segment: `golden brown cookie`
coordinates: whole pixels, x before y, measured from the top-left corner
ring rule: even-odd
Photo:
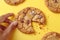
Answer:
[[[13,5],[17,5],[24,2],[26,0],[3,0],[8,4]]]
[[[50,32],[46,34],[45,35],[42,39],[43,40],[60,40],[60,34],[55,32]]]
[[[58,12],[59,14],[60,10],[60,0],[46,0],[46,4],[49,9],[54,12]]]
[[[30,34],[35,32],[33,26],[32,27],[32,22],[37,22],[43,25],[45,24],[46,20],[44,15],[42,11],[41,11],[37,8],[32,7],[28,7],[24,9],[19,12],[18,15],[17,19],[18,23],[18,28],[21,32],[25,33]]]

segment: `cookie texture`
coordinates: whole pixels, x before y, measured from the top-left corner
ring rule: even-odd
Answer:
[[[46,0],[46,4],[49,9],[54,12],[60,13],[60,0]]]
[[[17,5],[22,3],[26,0],[4,0],[7,4],[12,5]]]
[[[18,29],[22,32],[27,34],[31,34],[35,32],[33,26],[32,27],[32,22],[37,22],[42,25],[44,25],[46,21],[44,13],[37,8],[32,7],[28,7],[24,9],[19,12],[18,15],[17,19],[18,23]]]
[[[56,32],[50,32],[46,34],[45,35],[42,39],[43,40],[60,40],[60,34]]]

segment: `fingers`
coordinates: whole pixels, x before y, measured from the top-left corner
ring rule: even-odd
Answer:
[[[8,33],[12,33],[10,32],[15,29],[17,25],[17,21],[15,21],[11,23],[4,32],[5,33],[2,33],[7,35]]]
[[[7,18],[11,16],[15,16],[14,15],[13,13],[9,13],[5,15],[2,16],[5,18]]]
[[[12,21],[9,19],[7,19],[3,22],[10,24]]]
[[[17,21],[14,21],[14,22],[7,17],[10,17],[15,15],[13,13],[9,13],[0,17],[0,27],[2,33],[3,31],[1,38],[0,36],[0,40],[4,40],[8,38],[6,37],[10,37],[9,36],[14,29],[15,29],[17,25]],[[9,25],[6,29],[5,26],[1,25],[1,23],[8,23]]]
[[[13,16],[15,15],[12,13],[8,13],[8,14],[1,16],[0,19],[0,29],[3,31],[6,29],[5,26],[4,27],[1,23],[7,23],[9,24],[13,21],[9,19],[8,18],[8,17]]]
[[[8,20],[8,17],[13,16],[15,15],[13,13],[9,13],[0,17],[0,23],[4,22],[7,18]]]
[[[6,28],[5,26],[1,25],[0,26],[0,36],[1,36],[3,32]]]
[[[1,25],[0,26],[0,38],[3,32],[6,28],[5,26]]]
[[[15,21],[11,23],[12,25],[17,26],[17,21]]]
[[[3,33],[0,39],[3,40],[7,40],[10,35],[15,28],[16,30],[17,22],[18,21],[15,21],[11,23],[5,30],[4,32],[3,30]]]
[[[16,28],[17,24],[18,25],[17,21],[14,21],[8,26],[13,29]]]
[[[1,25],[0,24],[0,29],[5,30],[7,28],[5,26]]]

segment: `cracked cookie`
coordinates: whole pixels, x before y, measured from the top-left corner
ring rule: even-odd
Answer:
[[[32,27],[32,22],[37,22],[42,25],[44,25],[46,22],[45,16],[42,11],[41,11],[37,8],[32,7],[28,7],[24,9],[19,12],[18,15],[17,19],[18,23],[18,28],[21,32],[29,34],[31,34],[35,32],[33,26]]]

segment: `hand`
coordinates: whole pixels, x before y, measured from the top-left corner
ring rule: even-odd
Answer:
[[[3,16],[0,16],[0,33],[1,35],[0,35],[0,38],[2,38],[2,39],[0,39],[1,40],[5,38],[2,38],[3,34],[7,33],[7,32],[5,32],[6,29],[8,31],[7,29],[9,28],[6,28],[5,26],[1,25],[1,23],[3,23],[3,22],[8,23],[10,25],[11,22],[12,22],[10,19],[7,18],[15,15],[13,13],[8,13],[9,14],[3,15]],[[9,32],[8,32],[9,33]]]
[[[8,22],[5,20],[9,20],[8,17],[13,16],[15,15],[12,13],[8,13],[8,14],[1,16],[0,17],[0,23],[4,22],[4,21]]]
[[[0,40],[10,40],[8,38],[11,34],[14,29],[16,29],[17,25],[17,21],[15,21],[11,23],[6,29],[3,33],[1,37],[0,36]]]

